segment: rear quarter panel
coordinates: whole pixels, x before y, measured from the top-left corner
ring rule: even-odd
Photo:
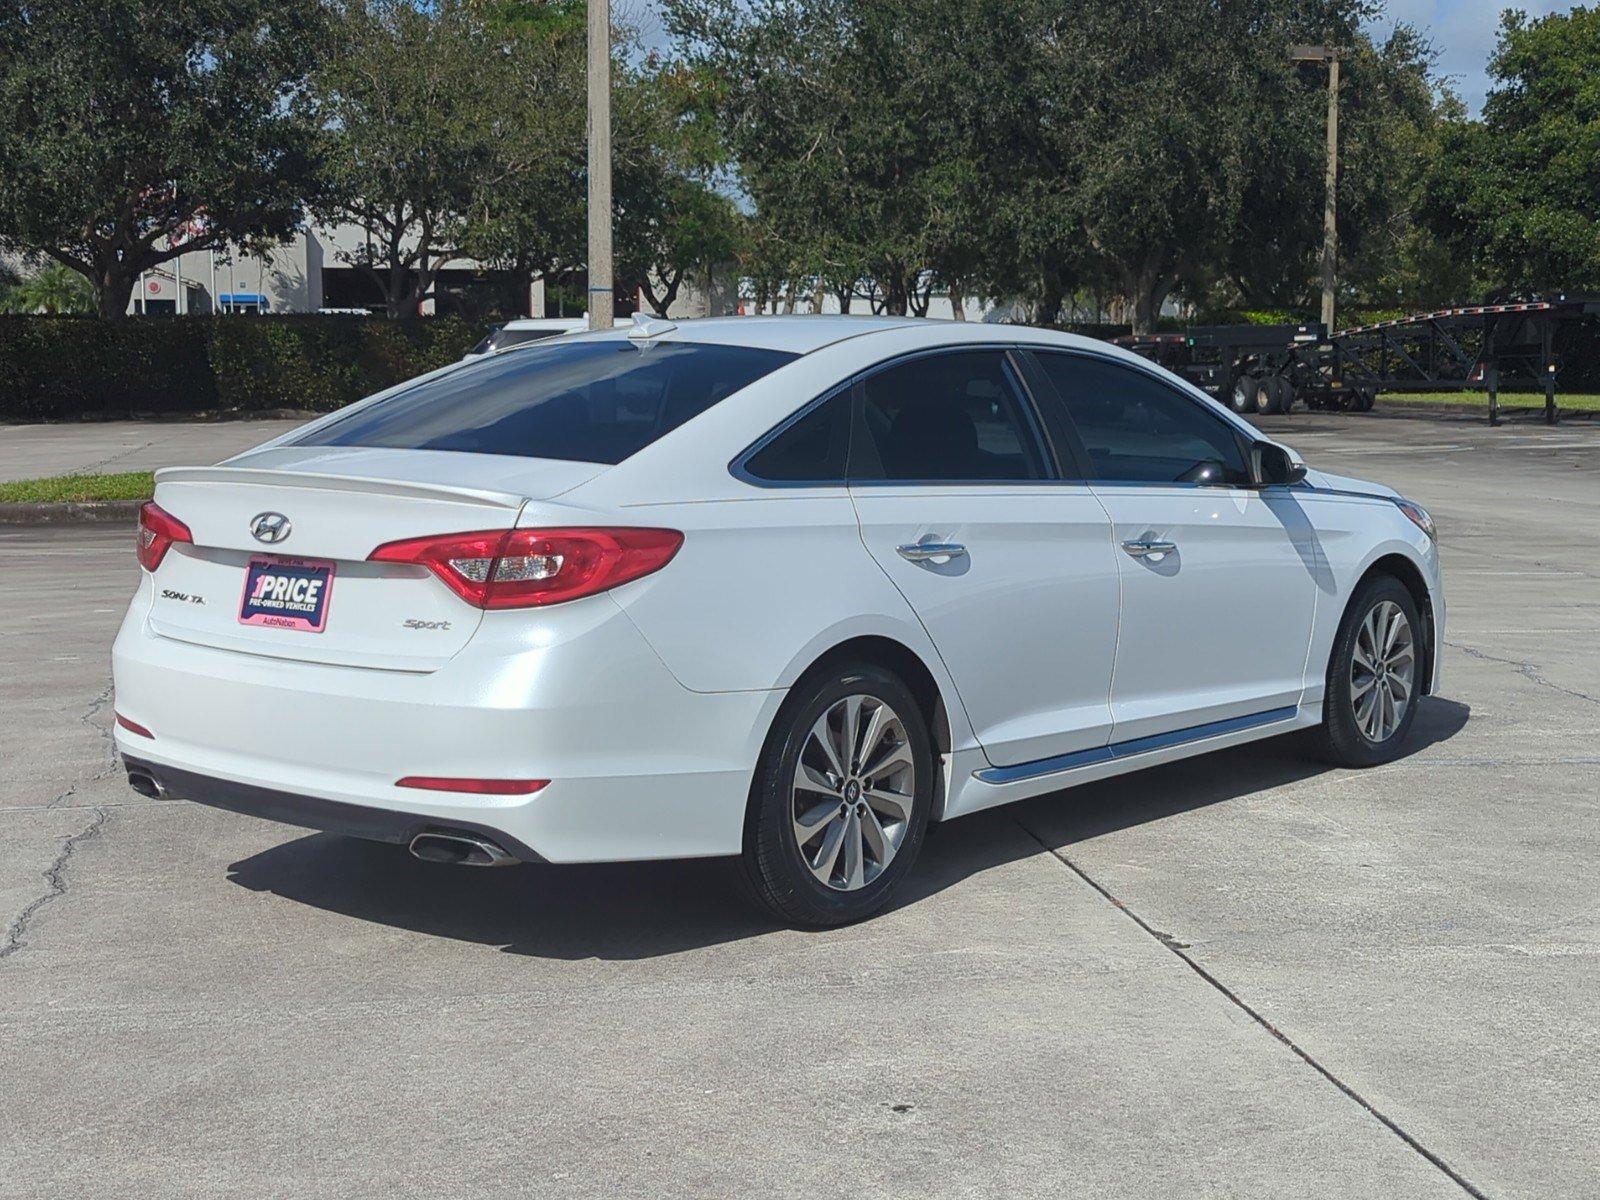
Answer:
[[[944,695],[957,750],[972,745],[970,729],[932,643],[903,598],[871,560],[861,541],[848,495],[755,489],[750,499],[637,505],[626,510],[626,523],[675,528],[686,534],[683,548],[665,570],[611,593],[680,683],[697,692],[787,689],[818,658],[847,639],[864,636],[887,637],[908,647],[928,666]]]

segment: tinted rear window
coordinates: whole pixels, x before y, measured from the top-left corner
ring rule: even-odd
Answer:
[[[789,353],[735,346],[665,342],[644,345],[606,340],[536,345],[463,366],[354,413],[297,439],[297,444],[423,449],[533,457],[616,464],[742,388],[797,357]]]

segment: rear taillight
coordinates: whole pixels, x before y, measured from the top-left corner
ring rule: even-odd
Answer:
[[[535,793],[548,785],[549,780],[527,779],[494,779],[451,777],[407,776],[397,780],[395,786],[414,789],[489,795],[527,795]]]
[[[368,560],[424,565],[467,602],[486,610],[550,605],[595,594],[649,574],[666,565],[682,545],[684,535],[676,530],[595,527],[552,529],[520,529],[426,537],[388,543],[373,551]]]
[[[189,527],[151,501],[141,506],[136,534],[136,553],[141,566],[148,571],[156,571],[173,542],[193,543],[193,538]]]

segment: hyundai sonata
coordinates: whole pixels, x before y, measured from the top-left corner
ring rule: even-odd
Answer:
[[[1383,487],[1318,472],[1174,375],[1107,344],[1038,329],[895,319],[801,317],[655,321],[516,348],[421,377],[215,466],[163,470],[138,526],[141,583],[115,643],[116,739],[133,787],[288,823],[402,844],[422,859],[487,865],[736,855],[756,896],[783,921],[815,926],[856,920],[883,906],[912,867],[929,823],[1253,739],[1304,729],[1337,764],[1367,767],[1400,754],[1423,695],[1435,688],[1445,611],[1433,527],[1424,509]]]

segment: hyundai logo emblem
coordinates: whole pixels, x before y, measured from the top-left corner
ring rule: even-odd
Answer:
[[[250,532],[255,539],[263,543],[274,544],[282,542],[289,537],[292,527],[289,518],[278,512],[263,512],[255,516],[250,523]]]

